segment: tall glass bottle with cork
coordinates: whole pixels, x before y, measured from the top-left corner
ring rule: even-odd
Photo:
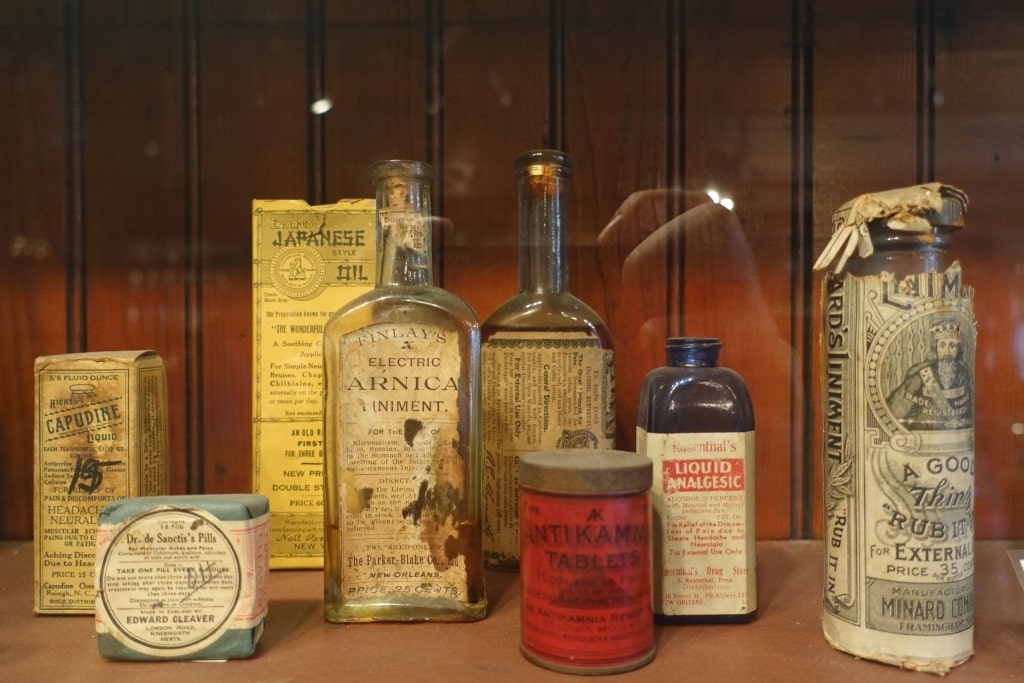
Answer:
[[[431,250],[431,167],[423,162],[394,160],[375,163],[371,170],[377,198],[378,269],[376,287],[335,312],[324,329],[325,539],[325,618],[330,621],[471,621],[486,615],[480,531],[479,388],[479,322],[465,301],[433,284]]]
[[[519,527],[518,464],[521,454],[542,450],[573,448],[614,448],[615,422],[614,348],[610,332],[597,312],[569,292],[566,231],[572,158],[557,150],[532,150],[519,155],[514,162],[518,191],[519,291],[491,314],[482,327],[484,481],[483,496],[485,562],[489,567],[513,571],[519,568]]]
[[[641,388],[637,410],[637,453],[650,457],[655,462],[652,495],[654,526],[654,614],[660,623],[739,623],[752,620],[757,615],[755,479],[755,438],[753,405],[745,382],[737,372],[717,364],[722,343],[711,337],[671,337],[666,344],[667,365],[649,372]]]

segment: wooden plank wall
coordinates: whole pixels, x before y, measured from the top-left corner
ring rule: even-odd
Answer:
[[[1015,0],[819,3],[803,0],[632,0],[523,0],[511,4],[459,0],[149,0],[0,1],[0,130],[5,131],[0,166],[0,486],[8,498],[0,513],[0,538],[31,537],[32,435],[32,363],[35,356],[83,350],[158,348],[169,370],[173,492],[249,491],[251,414],[250,202],[253,197],[325,201],[370,194],[367,166],[381,157],[416,157],[436,164],[435,207],[453,226],[438,249],[440,279],[485,317],[516,287],[515,187],[510,162],[522,150],[544,146],[562,147],[576,158],[570,228],[572,289],[607,317],[618,344],[620,446],[632,448],[634,405],[642,375],[661,362],[666,334],[710,334],[724,339],[722,362],[744,375],[754,396],[758,436],[758,535],[763,538],[811,537],[820,534],[818,283],[809,266],[828,238],[830,213],[843,201],[862,193],[938,178],[970,193],[969,225],[955,247],[976,293],[980,348],[977,371],[977,531],[979,538],[1024,536],[1024,508],[1012,505],[1024,488],[1024,336],[1024,205],[1024,8]],[[733,212],[706,201],[708,187],[734,199]],[[311,114],[309,103],[327,97],[334,106],[324,115]]]

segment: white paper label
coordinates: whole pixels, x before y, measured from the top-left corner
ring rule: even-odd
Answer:
[[[755,432],[695,433],[653,433],[637,429],[637,450],[655,462],[652,490],[653,513],[655,521],[655,613],[670,616],[744,615],[756,610],[754,465]]]
[[[601,347],[598,338],[583,332],[526,332],[504,331],[493,335],[482,347],[483,397],[483,444],[484,448],[483,531],[485,559],[498,563],[519,562],[519,518],[518,462],[523,454],[540,450],[570,448],[605,449],[613,447],[615,434],[614,373],[614,351]]]
[[[940,673],[971,655],[973,639],[974,365],[976,332],[972,309],[973,291],[961,285],[958,263],[945,271],[915,274],[898,281],[890,274],[860,277],[847,274],[826,280],[825,303],[825,556],[824,623],[825,635],[836,647],[869,658]]]
[[[460,437],[460,393],[469,389],[460,385],[462,364],[457,330],[429,324],[398,325],[386,323],[368,326],[343,337],[340,352],[345,361],[340,393],[341,447],[337,476],[342,526],[340,554],[345,600],[376,598],[384,602],[389,594],[403,599],[422,598],[468,599],[468,577],[460,533],[467,497],[467,465],[459,450],[468,447]]]
[[[97,616],[99,625],[130,649],[155,656],[181,656],[196,652],[214,643],[227,629],[248,629],[259,624],[265,617],[268,603],[267,586],[250,580],[266,567],[269,549],[266,540],[269,515],[246,521],[222,521],[200,509],[159,506],[137,515],[120,524],[100,526],[97,536],[98,567],[97,578]]]

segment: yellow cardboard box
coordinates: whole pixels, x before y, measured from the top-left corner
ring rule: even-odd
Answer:
[[[271,514],[270,568],[314,568],[323,566],[323,450],[322,339],[324,323],[339,307],[375,286],[375,199],[353,199],[316,207],[299,200],[254,200],[252,209],[253,231],[253,470],[254,492],[269,497]]]
[[[34,611],[38,614],[93,614],[95,607],[96,530],[100,511],[108,502],[140,496],[168,493],[168,442],[166,374],[162,358],[152,350],[135,350],[42,356],[35,360],[35,390],[36,404],[34,490]]]

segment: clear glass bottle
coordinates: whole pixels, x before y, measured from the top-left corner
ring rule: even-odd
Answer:
[[[814,268],[828,271],[822,283],[824,578],[822,621],[824,637],[835,649],[895,666],[941,674],[968,660],[973,652],[974,373],[977,341],[972,289],[963,283],[960,265],[952,255],[953,233],[963,228],[967,199],[962,191],[939,182],[860,195],[841,206],[833,216],[833,235]]]
[[[483,495],[485,563],[492,568],[516,571],[519,565],[519,497],[517,481],[519,456],[527,452],[569,448],[613,449],[615,432],[615,395],[614,348],[609,329],[597,313],[569,291],[566,236],[566,221],[572,163],[571,156],[556,150],[533,150],[519,155],[514,163],[518,189],[519,292],[493,311],[482,327],[484,490]]]
[[[655,462],[652,490],[654,529],[654,618],[661,623],[739,623],[753,620],[757,615],[754,412],[744,379],[732,369],[717,366],[721,341],[706,337],[669,338],[666,347],[668,365],[649,372],[641,388],[637,411],[637,451]]]
[[[479,325],[476,315],[462,299],[432,284],[430,166],[419,161],[380,161],[371,167],[377,198],[378,266],[376,288],[340,308],[327,322],[324,333],[325,535],[325,618],[330,621],[471,621],[486,615],[479,517],[480,450]]]

